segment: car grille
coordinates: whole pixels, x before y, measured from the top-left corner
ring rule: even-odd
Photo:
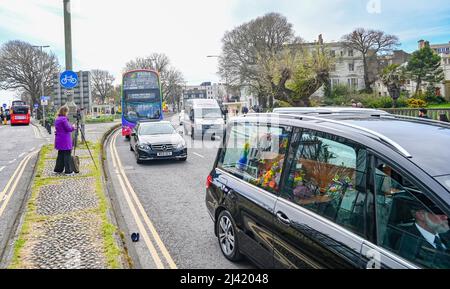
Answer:
[[[174,145],[172,144],[160,144],[156,145],[151,145],[152,150],[155,151],[172,151],[174,149]]]

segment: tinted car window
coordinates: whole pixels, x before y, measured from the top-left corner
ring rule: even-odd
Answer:
[[[380,163],[377,167],[375,176],[376,192],[377,223],[379,242],[381,246],[418,265],[427,268],[450,268],[450,236],[448,216],[443,213],[430,199],[426,197],[422,191],[386,164]]]
[[[238,123],[231,128],[230,135],[227,145],[223,152],[219,167],[232,174],[250,183],[270,192],[278,192],[283,167],[290,137],[290,129],[282,127],[269,126],[265,124]]]
[[[294,149],[294,159],[290,168],[287,181],[282,196],[295,203],[319,214],[361,235],[365,235],[365,216],[364,212],[367,199],[366,188],[366,150],[343,138],[312,131],[305,131],[301,135]]]

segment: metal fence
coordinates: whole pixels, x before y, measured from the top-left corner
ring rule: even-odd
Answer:
[[[403,109],[398,108],[400,109],[382,109],[385,111],[389,113],[398,115],[414,117],[418,117],[419,111],[419,109],[410,109],[412,108],[407,109],[401,108]],[[441,114],[445,114],[450,120],[450,108],[446,108],[448,109],[427,109],[428,111],[428,116],[433,119],[435,120],[439,120]]]

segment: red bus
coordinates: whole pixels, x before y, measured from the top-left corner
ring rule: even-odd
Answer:
[[[21,124],[25,125],[29,125],[31,116],[30,113],[30,107],[27,105],[19,104],[21,105],[14,105],[10,110],[10,122],[12,126],[15,125]]]

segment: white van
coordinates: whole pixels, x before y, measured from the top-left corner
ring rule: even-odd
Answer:
[[[214,139],[217,137],[223,137],[224,127],[225,125],[221,109],[216,99],[190,99],[185,102],[185,116],[183,122],[184,130],[186,135],[190,134],[193,139],[197,138]]]

